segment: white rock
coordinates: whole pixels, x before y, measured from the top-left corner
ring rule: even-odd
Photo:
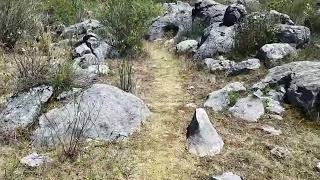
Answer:
[[[212,175],[211,180],[241,180],[243,179],[239,176],[231,172],[226,172],[219,176],[213,176]]]
[[[260,126],[259,125],[259,129],[260,129],[270,134],[270,135],[274,135],[277,136],[282,134],[282,131],[281,130],[277,130],[273,127],[265,124]]]
[[[183,41],[178,44],[177,43],[176,50],[178,54],[190,53],[196,50],[198,43],[196,40],[185,40],[187,41]]]
[[[30,167],[37,167],[42,165],[45,164],[52,162],[52,160],[48,157],[44,155],[38,155],[37,153],[33,153],[25,157],[23,157],[20,161],[20,163],[24,164]]]

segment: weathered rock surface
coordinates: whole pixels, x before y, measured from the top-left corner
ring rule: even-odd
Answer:
[[[235,62],[234,61],[226,60],[217,60],[210,58],[206,58],[205,60],[205,64],[207,68],[208,69],[212,72],[219,71],[224,71],[230,69],[233,65],[234,67]]]
[[[20,163],[26,165],[30,167],[38,167],[44,164],[47,164],[53,161],[48,157],[44,155],[40,155],[36,153],[33,153],[25,157],[23,157],[20,161]]]
[[[212,180],[241,180],[243,179],[239,176],[231,172],[226,172],[221,175],[219,176],[213,176],[209,179]]]
[[[112,47],[102,40],[96,35],[92,33],[88,33],[80,39],[78,43],[77,43],[72,51],[73,57],[74,58],[82,57],[85,55],[90,54],[97,58],[98,61],[102,61],[106,58],[112,56],[113,51]]]
[[[232,26],[237,23],[239,23],[242,18],[246,15],[247,15],[247,13],[246,9],[244,5],[240,3],[237,3],[229,5],[225,12],[223,20],[223,25],[228,26]]]
[[[245,98],[241,98],[233,107],[232,106],[229,110],[233,116],[242,120],[250,122],[257,122],[259,118],[263,115],[264,115],[265,111],[264,107],[263,102],[262,100],[256,97],[252,96],[249,96]]]
[[[309,28],[304,26],[298,26],[282,24],[278,24],[276,28],[277,28],[277,35],[280,42],[284,43],[293,44],[298,47],[300,47],[309,42],[311,37],[311,33]]]
[[[219,3],[215,1],[211,0],[199,0],[195,3],[195,7],[192,12],[193,18],[200,18],[202,23],[207,27],[216,22],[222,22],[223,20],[224,15],[227,8],[227,6]]]
[[[270,68],[281,65],[285,63],[291,58],[297,57],[297,52],[295,48],[286,43],[275,43],[273,44],[267,44],[262,47],[259,51],[257,57],[263,61],[266,67]]]
[[[229,84],[223,88],[214,92],[210,93],[205,103],[204,102],[204,107],[208,107],[212,109],[212,110],[216,112],[221,111],[228,107],[230,104],[229,93],[233,92],[237,92],[244,91],[247,89],[242,85],[244,84],[239,82],[235,82]]]
[[[273,127],[265,124],[261,125],[258,127],[258,128],[264,131],[265,132],[266,132],[271,135],[277,136],[282,134],[282,131],[281,130],[277,130]]]
[[[90,85],[97,76],[98,75],[106,75],[109,71],[109,67],[108,67],[105,59],[115,57],[116,53],[112,47],[112,46],[100,39],[97,35],[92,33],[88,33],[81,38],[76,44],[72,52],[74,60],[73,67],[75,74],[75,78],[74,83],[80,86],[85,86]]]
[[[245,74],[253,70],[256,70],[260,68],[260,60],[258,59],[250,59],[237,63],[233,63],[230,68],[226,71],[226,75],[229,76],[233,76],[241,74]]]
[[[280,102],[267,97],[264,97],[263,100],[266,101],[266,107],[265,107],[268,112],[268,113],[280,115],[286,110],[282,107]]]
[[[90,20],[86,20],[80,23],[75,24],[71,26],[64,28],[64,29],[61,35],[63,37],[69,37],[73,35],[78,35],[87,33],[91,30],[94,30],[103,27],[103,26],[99,21],[92,19],[88,19]]]
[[[283,147],[275,146],[277,147],[275,147],[271,150],[271,154],[277,158],[282,159],[287,158],[290,154],[290,152],[287,148]]]
[[[42,86],[33,88],[26,92],[20,93],[15,96],[12,96],[8,101],[0,115],[0,133],[9,133],[14,130],[18,128],[26,128],[27,126],[32,124],[37,117],[41,111],[41,106],[48,101],[51,97],[53,93],[53,88],[46,86]]]
[[[160,17],[159,17],[154,21],[149,29],[149,40],[153,41],[155,40],[162,39],[164,36],[166,32],[173,32],[175,35],[175,41],[176,43],[180,41],[182,37],[188,33],[191,30],[192,26],[192,10],[193,8],[187,3],[182,2],[178,1],[177,3],[166,3],[164,4],[165,8],[167,11],[164,16]]]
[[[194,56],[194,59],[199,60],[203,60],[203,59],[212,57],[214,54],[219,53],[225,53],[229,52],[233,49],[234,45],[234,42],[235,30],[234,26],[227,27],[225,26],[220,26],[220,23],[213,23],[211,26],[206,29],[204,35],[201,40],[200,46],[196,52]]]
[[[86,138],[106,140],[120,140],[125,139],[134,132],[139,131],[141,124],[146,120],[150,113],[147,107],[142,100],[131,94],[125,92],[115,87],[103,84],[94,84],[93,86],[82,93],[76,100],[72,100],[63,107],[53,109],[43,115],[39,119],[39,127],[34,133],[32,137],[34,145],[52,145],[60,142],[59,139],[68,142],[72,136],[73,132],[82,132],[81,138]]]
[[[198,42],[195,40],[185,40],[187,41],[183,41],[178,44],[177,44],[176,48],[176,52],[179,54],[188,54],[194,52],[197,48]]]
[[[200,108],[201,109],[196,109],[196,111],[193,118],[191,123],[188,127],[187,130],[187,144],[189,152],[196,155],[201,157],[208,156],[213,156],[220,153],[223,147],[224,143],[222,139],[215,129],[211,123],[207,114],[204,109]]]
[[[254,89],[263,89],[268,87],[277,86],[282,86],[286,87],[286,96],[288,101],[304,110],[312,119],[319,120],[320,108],[320,62],[314,61],[301,61],[297,62],[294,62],[280,66],[275,67],[269,70],[268,75],[261,81],[253,86]]]
[[[282,24],[294,25],[295,24],[291,19],[289,15],[282,13],[279,12],[275,10],[271,10],[269,13],[272,18],[272,19],[276,20],[280,20],[278,21]]]

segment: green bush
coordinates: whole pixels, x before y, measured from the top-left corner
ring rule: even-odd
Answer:
[[[67,61],[59,65],[53,73],[53,74],[49,83],[53,86],[54,90],[54,96],[55,96],[61,93],[66,90],[70,90],[72,87],[73,83],[74,73],[72,65],[69,61]]]
[[[35,31],[36,13],[35,9],[36,2],[33,0],[1,0],[0,3],[0,43],[4,46],[11,49],[15,46],[16,42],[20,40],[26,32],[27,33],[31,34]]]
[[[266,15],[260,15],[255,13],[253,14],[248,16],[242,20],[242,21],[237,28],[237,30],[235,36],[235,49],[233,53],[233,55],[238,56],[246,56],[254,54],[256,54],[256,51],[260,49],[263,45],[274,42],[276,39],[275,26],[276,20],[272,19],[270,16]]]
[[[303,24],[306,19],[308,19],[314,15],[316,11],[316,1],[314,0],[266,0],[265,2],[265,6],[270,10],[276,10],[282,13],[288,14],[291,18],[294,21],[298,24]]]
[[[50,16],[51,16],[48,23],[50,24],[57,21],[67,25],[73,24],[81,20],[82,16],[84,12],[84,0],[49,0],[44,3],[44,7],[48,12]]]
[[[105,9],[102,13],[100,17],[101,22],[107,27],[106,31],[112,36],[116,43],[116,47],[119,51],[121,55],[131,55],[141,51],[142,49],[142,39],[147,31],[150,24],[153,19],[160,13],[161,9],[156,3],[151,0],[130,0],[132,1],[124,0],[108,0]]]

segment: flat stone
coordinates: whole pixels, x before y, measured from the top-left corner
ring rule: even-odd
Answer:
[[[261,125],[258,127],[258,128],[266,132],[271,135],[277,136],[282,134],[282,131],[281,130],[277,130],[273,127],[265,124]]]
[[[231,172],[226,172],[221,175],[219,176],[213,176],[209,179],[212,180],[241,180],[243,179],[239,176]]]
[[[232,106],[229,110],[233,116],[242,120],[249,122],[257,122],[259,118],[263,115],[264,115],[265,111],[264,106],[262,100],[253,96],[249,96],[245,98],[241,98],[233,107]]]
[[[37,153],[33,153],[25,157],[23,157],[20,161],[20,163],[26,165],[30,167],[38,167],[44,164],[49,164],[47,163],[53,162],[51,161],[53,160],[48,157],[44,155],[38,155]]]
[[[18,93],[17,95],[10,97],[8,101],[5,105],[3,110],[0,114],[0,133],[9,133],[13,131],[18,128],[25,128],[33,123],[38,116],[41,111],[41,106],[48,101],[51,97],[53,93],[53,88],[48,86],[39,86],[31,89],[27,92]]]
[[[204,102],[204,107],[208,107],[212,109],[213,111],[218,112],[223,110],[229,106],[230,105],[229,94],[229,93],[234,92],[236,92],[245,91],[246,89],[241,82],[235,82],[229,84],[223,88],[214,92],[210,93],[205,103]]]

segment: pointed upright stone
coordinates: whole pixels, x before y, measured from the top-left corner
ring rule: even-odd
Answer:
[[[188,151],[193,154],[201,157],[208,156],[212,156],[216,155],[220,153],[223,147],[224,143],[221,137],[211,123],[207,114],[205,110],[201,108],[200,108],[198,109],[197,109],[191,122],[187,129],[187,141]]]

